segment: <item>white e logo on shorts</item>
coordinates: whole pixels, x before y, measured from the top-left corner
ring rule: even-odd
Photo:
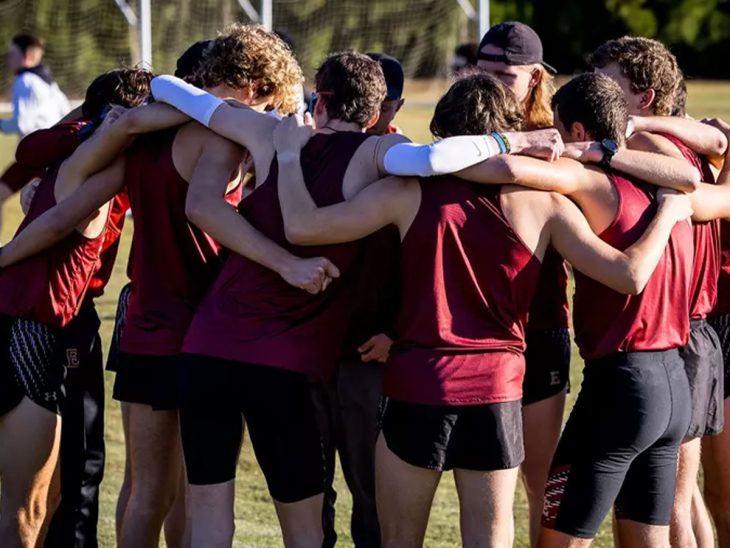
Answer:
[[[66,359],[67,361],[66,366],[69,368],[75,368],[80,366],[80,363],[78,353],[78,349],[74,348],[67,348],[66,351]]]
[[[560,372],[558,371],[552,371],[550,372],[551,380],[550,385],[553,386],[559,385],[561,381],[560,380]]]

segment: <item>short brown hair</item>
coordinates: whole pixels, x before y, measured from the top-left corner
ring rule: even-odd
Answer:
[[[386,94],[386,83],[380,63],[363,54],[352,51],[330,54],[319,68],[315,76],[316,90],[321,93],[329,118],[353,123],[365,129],[379,111]]]
[[[266,30],[260,25],[233,24],[216,38],[204,54],[203,60],[195,74],[195,81],[199,82],[205,87],[213,87],[224,84],[234,89],[242,89],[258,82],[256,93],[259,98],[270,98],[270,106],[277,108],[283,115],[296,112],[302,98],[296,96],[293,90],[300,87],[304,81],[301,69],[288,46],[275,34]]]
[[[593,140],[611,139],[620,144],[624,143],[628,120],[628,109],[627,102],[620,87],[617,82],[605,75],[594,73],[587,73],[575,77],[559,89],[553,97],[552,105],[565,128],[569,130],[574,123],[580,122]]]
[[[435,137],[444,138],[460,135],[473,135],[486,134],[495,131],[510,131],[519,130],[523,121],[522,107],[510,89],[495,77],[483,71],[477,71],[465,75],[457,80],[437,103],[430,125],[430,131]]]
[[[99,116],[105,107],[111,105],[119,105],[127,108],[131,108],[140,105],[150,94],[150,83],[153,75],[150,71],[140,68],[121,68],[109,71],[100,75],[91,83],[87,89],[84,102],[82,106],[82,113],[85,118],[93,119]]]
[[[676,89],[681,78],[681,73],[676,58],[661,42],[650,38],[625,36],[618,39],[607,41],[592,53],[589,58],[590,65],[601,69],[611,63],[616,63],[631,83],[632,89],[636,94],[651,89],[655,91],[655,99],[651,106],[653,114],[667,116],[671,114],[675,100]]]
[[[25,55],[28,49],[35,48],[42,50],[45,50],[45,41],[41,38],[35,35],[28,33],[21,33],[16,35],[12,38],[11,43],[13,44]]]

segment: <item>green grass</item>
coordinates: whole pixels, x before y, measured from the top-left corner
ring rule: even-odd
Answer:
[[[246,443],[239,466],[236,503],[236,534],[234,547],[276,547],[281,545],[276,518],[262,475],[256,464],[251,451],[250,444]],[[107,462],[101,497],[101,514],[99,526],[100,542],[101,547],[114,547],[114,507],[124,468],[124,448],[118,404],[108,397],[106,407]],[[432,547],[450,547],[459,545],[458,502],[451,473],[445,474],[435,499],[425,545]],[[730,83],[690,83],[689,112],[696,117],[717,116],[730,118],[730,106],[726,99],[730,91]],[[424,105],[421,101],[434,99],[445,87],[424,89],[419,88],[412,93],[418,101],[411,105],[407,103],[395,122],[416,141],[425,142],[429,140],[428,125],[433,107]],[[120,253],[113,276],[104,296],[96,302],[102,321],[102,337],[107,345],[110,338],[116,303],[116,297],[122,285],[126,282],[125,271],[132,226],[127,226],[122,237]],[[351,501],[342,477],[338,470],[336,485],[338,493],[338,510],[337,529],[341,546],[352,546],[348,528]],[[515,505],[516,546],[527,546],[526,503],[522,489],[519,487]],[[4,242],[11,237],[21,218],[17,199],[13,199],[4,207],[4,220],[0,236]],[[570,397],[571,405],[580,386],[582,363],[574,347],[571,380],[574,390]],[[14,149],[14,139],[0,135],[0,169],[10,162]],[[613,546],[609,527],[604,525],[594,545],[600,547]],[[106,374],[107,395],[111,393],[112,375]]]

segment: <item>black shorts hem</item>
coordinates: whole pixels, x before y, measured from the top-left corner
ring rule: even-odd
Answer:
[[[570,331],[568,327],[551,330],[527,331],[526,335],[525,368],[525,376],[523,382],[523,395],[522,402],[524,406],[546,400],[559,394],[569,387],[569,380],[571,353],[571,344]]]
[[[686,435],[686,439],[691,439],[719,434],[723,431],[724,423],[724,409],[723,402],[724,380],[723,359],[720,341],[716,332],[705,320],[691,320],[688,344],[680,350],[680,355],[683,361],[691,392],[691,421]]]
[[[388,399],[381,421],[384,439],[389,450],[406,463],[416,467],[438,471],[460,469],[486,472],[517,468],[524,459],[524,448],[522,430],[521,400],[500,403],[468,406],[449,406],[414,404]]]
[[[178,408],[177,395],[177,371],[179,355],[163,356],[145,355],[120,352],[118,358],[118,364],[112,395],[113,399],[122,402],[147,405],[156,410],[172,410]]]

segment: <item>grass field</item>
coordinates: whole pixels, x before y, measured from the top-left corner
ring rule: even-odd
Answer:
[[[237,485],[235,547],[275,547],[281,545],[276,518],[263,478],[253,457],[250,445],[246,442],[239,467]],[[114,507],[124,468],[124,451],[120,415],[117,403],[108,398],[106,404],[106,425],[107,459],[105,479],[102,485],[100,528],[100,547],[114,547]],[[445,474],[434,502],[426,542],[427,547],[450,547],[459,545],[458,502],[451,474]],[[446,83],[412,84],[406,88],[407,103],[395,122],[415,141],[425,142],[429,140],[428,126],[433,108],[433,99],[445,89]],[[730,118],[730,83],[690,83],[689,96],[689,110],[695,118],[715,116]],[[105,345],[109,343],[118,292],[126,280],[125,271],[132,227],[128,225],[122,237],[120,255],[111,281],[105,295],[96,302],[102,321],[102,335]],[[338,492],[338,510],[337,529],[341,546],[352,546],[349,531],[349,516],[351,501],[341,474],[338,472],[336,487]],[[523,490],[519,488],[515,506],[516,546],[527,546],[526,505]],[[11,237],[21,218],[17,200],[13,199],[5,206],[1,237],[4,242]],[[15,141],[7,137],[0,137],[0,168],[4,168],[10,161],[14,151]],[[574,389],[570,399],[571,404],[580,385],[582,363],[574,349],[571,379]],[[594,546],[608,547],[613,545],[609,528],[603,527]],[[106,374],[107,395],[111,393],[112,375]]]

